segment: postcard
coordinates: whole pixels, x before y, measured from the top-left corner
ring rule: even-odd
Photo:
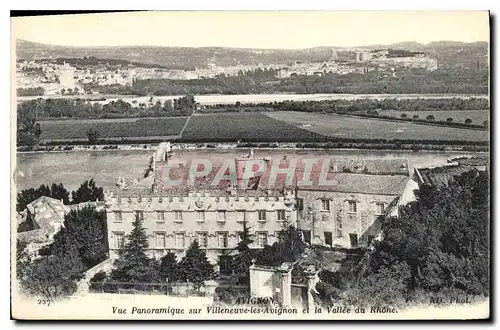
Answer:
[[[11,17],[12,34],[11,263],[12,318],[18,320],[381,320],[490,319],[490,184],[489,11],[147,11],[132,12]]]

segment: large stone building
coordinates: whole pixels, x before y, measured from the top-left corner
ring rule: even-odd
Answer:
[[[199,176],[180,187],[169,186],[163,178],[167,172],[182,172],[192,175],[194,170],[189,170],[181,164],[171,164],[169,144],[161,144],[151,161],[150,169],[146,173],[146,178],[132,185],[127,185],[120,179],[117,192],[107,194],[106,201],[110,257],[116,258],[133,226],[136,217],[141,217],[149,239],[148,255],[159,258],[171,250],[181,257],[192,241],[197,240],[201,247],[206,249],[209,260],[220,265],[233,254],[245,221],[253,239],[253,248],[261,248],[278,240],[278,232],[290,224],[303,231],[304,241],[310,244],[351,248],[366,246],[380,231],[379,217],[397,206],[409,179],[407,162],[380,162],[380,167],[374,161],[363,164],[342,162],[319,164],[312,166],[307,178],[303,167],[294,165],[293,170],[287,174],[287,168],[293,160],[278,161],[242,185],[241,181],[246,177],[245,163],[258,161],[251,152],[248,156],[227,161],[228,169],[235,168],[237,185],[233,182],[223,185],[224,181],[214,186],[213,181],[221,167],[217,167]],[[194,173],[203,173],[197,166]],[[270,163],[269,158],[261,161]],[[320,184],[324,181],[330,185]]]

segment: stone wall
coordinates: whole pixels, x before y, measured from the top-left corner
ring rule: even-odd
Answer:
[[[239,234],[243,229],[243,224],[245,220],[254,240],[251,248],[259,248],[259,233],[267,234],[267,244],[272,245],[278,238],[277,234],[287,223],[296,226],[296,212],[294,208],[294,197],[290,195],[284,196],[217,196],[207,193],[191,193],[187,196],[163,197],[140,197],[122,198],[114,197],[108,198],[106,211],[107,215],[108,235],[111,258],[116,258],[118,250],[116,235],[127,235],[131,232],[137,211],[141,211],[143,216],[143,224],[149,239],[149,247],[148,254],[153,257],[161,257],[169,251],[174,251],[180,258],[193,240],[199,239],[198,233],[205,233],[207,237],[207,255],[212,262],[216,264],[218,256],[235,248],[239,241]],[[222,242],[221,235],[227,235],[227,247]],[[265,220],[259,219],[259,211],[265,212]],[[165,245],[162,240],[157,241],[158,235],[165,235]],[[184,245],[180,244],[179,235],[184,234]],[[284,220],[278,217],[284,215]],[[222,218],[225,211],[225,220]]]
[[[311,239],[311,244],[330,246],[326,241],[326,237],[325,233],[331,233],[332,241],[331,246],[352,247],[356,247],[354,243],[354,235],[357,235],[358,246],[364,246],[368,245],[369,241],[379,234],[381,228],[381,224],[379,220],[380,214],[380,203],[386,208],[398,197],[395,195],[380,195],[315,191],[299,191],[297,198],[303,199],[303,208],[299,211],[298,220],[299,228],[304,231],[309,232]],[[349,202],[356,203],[356,212],[351,212]],[[322,201],[327,201],[329,208],[324,206]]]

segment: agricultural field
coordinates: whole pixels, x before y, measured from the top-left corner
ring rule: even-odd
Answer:
[[[61,120],[39,121],[42,130],[41,141],[54,140],[61,140],[65,139],[70,140],[83,139],[87,139],[87,132],[91,129],[95,130],[99,133],[99,138],[131,138],[161,136],[174,136],[179,134],[187,119],[186,117],[163,117],[159,118],[138,118],[116,119],[75,120]]]
[[[489,110],[448,110],[432,111],[434,110],[426,111],[411,111],[383,110],[378,110],[379,115],[401,118],[401,114],[405,113],[408,118],[413,118],[417,114],[419,119],[426,119],[430,115],[434,116],[434,121],[445,121],[449,118],[453,118],[453,122],[464,123],[466,119],[471,119],[473,124],[482,125],[483,121],[489,120]]]
[[[379,139],[420,140],[484,141],[488,140],[489,132],[487,131],[434,126],[402,122],[394,122],[368,118],[359,118],[343,116],[332,114],[309,113],[290,111],[265,112],[264,114],[270,118],[291,124],[299,128],[304,129],[322,135],[332,137],[356,139]]]
[[[234,141],[271,142],[278,141],[282,142],[291,141],[311,142],[320,141],[325,141],[326,138],[317,133],[305,130],[283,121],[269,117],[261,113],[221,113],[215,114],[193,115],[182,135],[182,140],[187,141]]]

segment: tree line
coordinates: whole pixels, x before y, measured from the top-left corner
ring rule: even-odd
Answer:
[[[104,191],[102,187],[98,187],[93,179],[91,179],[83,182],[77,190],[71,192],[66,189],[62,183],[57,184],[53,183],[51,186],[42,184],[37,188],[33,188],[25,189],[18,193],[17,196],[16,211],[20,212],[26,209],[27,205],[39,198],[45,196],[60,200],[66,205],[73,204],[77,204],[89,201],[104,201]]]
[[[154,103],[151,97],[148,103],[141,103],[136,106],[122,100],[112,101],[109,103],[102,105],[97,102],[86,101],[81,99],[38,99],[21,102],[17,107],[17,146],[28,146],[32,147],[38,144],[42,131],[40,127],[39,121],[49,119],[65,119],[69,118],[82,119],[113,118],[159,117],[165,117],[187,116],[191,115],[194,110],[196,103],[192,94],[172,100],[168,100],[164,102],[158,101]],[[89,139],[90,141],[93,137],[90,131]]]
[[[136,289],[148,290],[148,284],[164,284],[167,291],[171,290],[167,284],[180,283],[191,283],[196,290],[202,287],[206,281],[217,278],[222,278],[227,284],[249,286],[249,268],[254,263],[259,265],[278,266],[285,262],[291,262],[296,261],[305,248],[300,232],[291,226],[284,228],[279,235],[279,240],[271,246],[267,244],[263,250],[252,249],[249,247],[253,242],[248,228],[244,222],[238,245],[233,249],[224,274],[217,274],[213,265],[208,260],[204,249],[200,248],[197,240],[192,242],[182,258],[178,260],[176,254],[170,251],[159,259],[149,258],[146,253],[148,246],[148,239],[141,219],[136,217],[132,230],[127,237],[127,242],[115,261],[113,270],[108,274],[104,272],[97,273],[91,280],[91,290],[110,292],[116,292],[121,285],[133,284]],[[216,293],[219,298],[224,300],[236,298],[230,288],[226,290],[218,289]]]
[[[391,73],[375,71],[363,74],[359,73],[338,74],[324,70],[321,75],[293,75],[287,78],[277,78],[275,70],[269,70],[265,73],[253,74],[243,74],[235,76],[220,75],[213,78],[205,78],[186,80],[160,79],[138,79],[130,86],[119,85],[103,86],[94,85],[86,87],[92,90],[104,94],[141,95],[181,95],[189,93],[200,94],[225,94],[229,95],[240,94],[296,93],[302,94],[317,93],[381,94],[403,94],[410,93],[415,94],[456,93],[484,94],[488,93],[489,70],[481,70],[441,69],[431,72],[420,68],[398,72],[394,78]]]
[[[397,110],[403,112],[407,112],[429,110],[437,111],[444,110],[486,110],[490,108],[489,99],[479,98],[460,98],[443,98],[429,99],[425,98],[409,99],[385,98],[387,99],[370,99],[370,98],[350,100],[332,100],[310,101],[297,101],[289,100],[278,102],[254,102],[246,103],[236,102],[236,104],[222,104],[208,105],[201,111],[206,112],[213,112],[222,111],[226,109],[231,112],[244,111],[250,111],[254,108],[258,111],[270,111],[274,110],[285,111],[320,112],[334,113],[338,112],[342,113],[363,112],[382,110]]]

